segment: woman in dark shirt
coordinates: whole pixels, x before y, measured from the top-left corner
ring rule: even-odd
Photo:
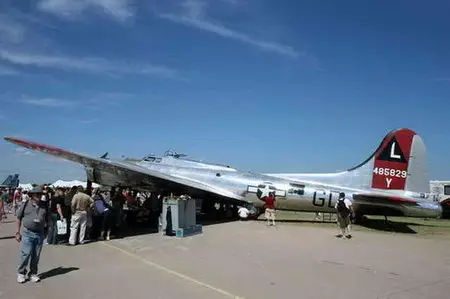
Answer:
[[[111,208],[105,201],[102,195],[101,194],[99,189],[95,189],[93,197],[94,201],[94,205],[96,212],[100,214],[102,218],[102,225],[100,237],[99,239],[102,240],[106,238],[106,240],[110,240],[111,229],[113,225],[114,218],[112,213]],[[105,235],[106,232],[106,237]]]
[[[49,229],[49,231],[47,239],[47,243],[50,244],[57,244],[58,242],[58,238],[57,221],[60,220],[64,220],[65,222],[64,211],[63,213],[65,205],[64,200],[64,194],[62,190],[58,189],[56,192],[55,197],[54,195],[51,199],[50,206],[50,210],[52,221],[52,223]]]

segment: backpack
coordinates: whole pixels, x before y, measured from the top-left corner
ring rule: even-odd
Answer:
[[[337,205],[337,210],[341,216],[346,217],[350,214],[350,210],[346,207],[345,203],[345,199],[339,199]]]

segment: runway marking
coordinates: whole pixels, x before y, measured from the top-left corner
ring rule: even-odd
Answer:
[[[191,282],[201,286],[212,290],[231,298],[238,299],[246,299],[243,297],[237,296],[230,293],[222,289],[213,286],[195,279],[186,275],[158,264],[154,262],[149,261],[137,255],[112,244],[104,242],[100,242],[104,245],[117,250],[125,254],[142,262],[147,265],[164,271],[170,274],[174,275]]]

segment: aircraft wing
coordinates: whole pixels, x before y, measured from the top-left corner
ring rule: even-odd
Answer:
[[[242,196],[234,193],[226,189],[211,183],[206,183],[183,176],[172,174],[166,174],[134,164],[123,161],[115,161],[102,158],[96,158],[83,154],[69,151],[51,146],[9,137],[4,137],[5,140],[15,144],[29,149],[38,151],[90,167],[96,169],[103,170],[119,176],[128,176],[141,178],[153,185],[160,186],[174,184],[180,187],[187,187],[215,195],[221,196],[238,200],[245,200]]]

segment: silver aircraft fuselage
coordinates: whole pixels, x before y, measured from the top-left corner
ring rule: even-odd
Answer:
[[[231,167],[168,157],[156,157],[150,161],[146,158],[137,162],[128,162],[172,176],[182,178],[187,178],[200,182],[211,183],[232,192],[238,196],[244,196],[244,201],[236,203],[245,206],[249,204],[260,209],[264,207],[264,201],[258,196],[258,192],[263,193],[265,189],[275,191],[277,202],[277,209],[284,210],[335,213],[335,205],[341,192],[345,192],[350,199],[355,194],[365,191],[361,189],[339,186],[331,184],[325,184],[320,182],[321,177],[313,174],[309,180],[297,180],[280,178],[273,174],[262,174],[250,172],[243,172]],[[406,216],[417,217],[439,217],[442,211],[440,205],[427,200],[428,194],[408,192],[410,198],[421,202],[417,206],[385,202],[379,206],[391,208]],[[94,181],[100,184],[112,186],[116,185],[131,186],[138,184],[128,177],[118,177],[117,174],[103,173],[98,172]],[[151,182],[143,182],[142,190],[155,191],[152,187],[147,188],[144,186],[151,186]],[[358,204],[355,204],[355,209],[358,210]],[[369,203],[373,206],[378,204]],[[389,194],[380,190],[379,192]]]

